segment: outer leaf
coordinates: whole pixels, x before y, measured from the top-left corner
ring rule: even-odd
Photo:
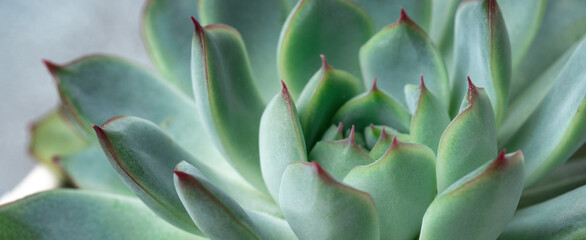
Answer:
[[[292,97],[297,98],[315,70],[319,68],[320,63],[316,56],[323,54],[328,57],[333,65],[356,76],[360,76],[360,72],[358,60],[358,49],[374,32],[374,25],[367,13],[348,0],[301,0],[290,14],[282,29],[279,42],[277,59],[279,76],[288,84]]]
[[[411,240],[416,238],[419,233],[424,213],[436,194],[435,163],[435,154],[427,147],[417,144],[400,143],[395,139],[392,145],[384,156],[371,165],[365,166],[358,166],[350,171],[344,179],[345,183],[370,194],[374,200],[380,220],[381,239],[399,239]]]
[[[325,58],[322,54],[322,66],[318,72],[312,77],[303,90],[298,100],[297,106],[300,121],[304,134],[308,148],[312,148],[314,145],[327,129],[331,122],[331,119],[338,109],[346,102],[363,91],[362,82],[346,72],[334,69],[327,63]]]
[[[194,91],[196,101],[206,129],[215,141],[216,145],[240,174],[256,187],[262,190],[266,190],[261,174],[260,169],[258,142],[258,126],[264,107],[264,103],[256,91],[248,63],[246,50],[239,34],[235,29],[224,25],[210,25],[203,29],[194,18],[195,30],[192,51],[192,72]]]
[[[419,95],[416,110],[411,120],[410,133],[413,141],[430,147],[435,152],[437,152],[440,139],[444,131],[450,122],[450,118],[447,111],[432,93],[427,88],[423,81],[423,76],[421,79],[421,85],[419,88]]]
[[[68,178],[74,186],[84,189],[99,191],[103,191],[117,194],[132,195],[132,193],[120,178],[109,163],[102,149],[98,145],[94,145],[79,152],[61,157],[56,159],[57,163],[67,175]]]
[[[280,190],[280,205],[286,219],[299,239],[379,239],[379,221],[375,205],[372,199],[368,194],[340,183],[329,176],[316,162],[308,163],[299,162],[290,164],[284,172]]]
[[[372,17],[378,30],[391,23],[392,19],[397,19],[399,15],[398,9],[404,8],[406,12],[410,13],[410,14],[416,22],[420,23],[423,29],[429,29],[429,26],[432,14],[432,0],[390,0],[392,1],[384,0],[356,0],[354,1],[364,8]]]
[[[399,101],[404,105],[407,105],[403,88],[407,84],[417,84],[421,75],[424,75],[428,81],[428,86],[431,92],[435,94],[446,108],[449,104],[449,82],[447,72],[441,56],[422,29],[406,15],[405,11],[401,10],[401,17],[394,23],[386,27],[376,34],[365,44],[360,48],[360,62],[362,69],[363,77],[368,85],[372,84],[372,79],[377,78],[379,87],[390,94],[393,98]]]
[[[474,80],[479,87],[485,88],[495,113],[497,126],[499,126],[505,112],[508,99],[511,70],[510,46],[504,21],[496,0],[474,0],[463,2],[459,7],[456,18],[454,46],[458,46],[454,52],[454,72],[452,78],[452,86],[450,114],[455,116],[465,91],[465,82],[460,80],[469,75]]]
[[[512,218],[519,200],[523,186],[523,154],[519,151],[509,156],[505,157],[504,149],[495,160],[480,167],[453,184],[435,199],[425,213],[420,238],[421,240],[440,239],[475,239],[480,240],[496,239],[504,229],[508,221]]]
[[[401,132],[408,133],[409,129],[409,122],[411,121],[411,117],[408,111],[400,104],[390,97],[384,92],[379,90],[375,81],[370,91],[357,96],[344,104],[335,115],[332,122],[336,123],[341,122],[346,126],[350,126],[355,125],[357,129],[363,129],[371,124],[380,125],[387,125]]]
[[[586,63],[586,41],[582,41],[562,71],[558,76],[554,85],[529,119],[507,144],[513,149],[520,148],[527,157],[526,180],[526,186],[529,186],[564,162],[586,142],[586,71],[583,67]]]
[[[463,109],[457,117],[455,117],[445,130],[440,139],[437,156],[436,169],[438,185],[438,191],[441,192],[453,183],[470,172],[486,163],[487,159],[494,158],[497,154],[496,128],[493,114],[489,99],[483,88],[477,88],[469,79],[469,87],[467,95],[462,105]]]
[[[307,153],[305,141],[294,102],[289,93],[286,85],[282,82],[282,91],[270,101],[262,117],[260,124],[259,142],[260,156],[262,175],[265,181],[267,187],[273,198],[278,202],[279,192],[279,188],[281,184],[282,175],[289,163],[299,161],[307,161]]]
[[[54,190],[33,195],[21,200],[0,207],[0,239],[165,239],[169,238],[176,239],[202,239],[176,228],[157,217],[138,200],[124,196],[78,190]],[[71,227],[72,221],[75,221],[75,227]]]
[[[200,0],[200,10],[201,22],[205,25],[217,23],[226,24],[235,28],[240,32],[248,50],[250,62],[256,82],[261,88],[261,92],[265,100],[270,100],[278,90],[279,84],[277,70],[275,49],[277,49],[280,30],[289,12],[287,0],[268,0],[252,1],[230,0]]]
[[[541,25],[533,42],[518,69],[513,74],[513,80],[511,90],[512,96],[515,96],[533,83],[545,70],[565,53],[567,49],[581,40],[586,32],[586,11],[582,10],[586,8],[586,2],[579,0],[565,0],[561,1],[547,1],[546,8]]]
[[[441,53],[448,68],[451,70],[452,66],[454,30],[455,13],[459,5],[462,1],[460,0],[432,0],[432,11],[430,28],[428,32],[435,45]]]
[[[164,0],[149,0],[145,8],[143,19],[143,35],[148,52],[155,66],[163,77],[177,87],[188,96],[193,96],[193,91],[191,86],[190,53],[192,37],[192,26],[189,21],[189,16],[196,16],[198,7],[198,0],[176,0],[172,1]]]
[[[579,188],[549,201],[518,211],[514,216],[498,239],[503,240],[511,239],[512,240],[537,240],[560,239],[578,239],[583,238],[586,234],[586,186]]]
[[[334,179],[342,180],[351,169],[357,166],[368,165],[374,161],[362,147],[357,144],[354,138],[355,136],[355,130],[353,126],[349,137],[345,139],[336,141],[322,141],[318,142],[309,154],[309,160],[319,163]]]

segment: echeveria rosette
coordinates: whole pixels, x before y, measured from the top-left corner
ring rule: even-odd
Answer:
[[[158,74],[122,59],[108,56],[90,56],[62,66],[45,61],[57,84],[63,104],[34,125],[30,152],[80,190],[59,190],[42,193],[0,207],[0,238],[40,238],[161,239],[537,239],[579,238],[586,235],[584,144],[586,140],[586,14],[584,1],[481,0],[451,1],[438,5],[429,0],[352,1],[346,0],[257,1],[253,3],[233,0],[150,0],[144,12],[144,39]],[[188,17],[194,16],[195,34]]]

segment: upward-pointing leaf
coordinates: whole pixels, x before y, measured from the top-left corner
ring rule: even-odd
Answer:
[[[360,0],[353,0],[366,10],[373,19],[378,30],[386,26],[399,17],[398,9],[404,8],[406,12],[413,17],[413,19],[421,25],[423,29],[427,30],[429,26],[432,14],[431,15],[432,7],[432,0]]]

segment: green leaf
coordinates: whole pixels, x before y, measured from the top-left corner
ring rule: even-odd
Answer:
[[[559,75],[549,92],[523,126],[506,145],[511,149],[521,149],[527,158],[526,169],[526,186],[532,185],[543,176],[552,171],[564,162],[586,142],[586,96],[586,71],[584,67],[586,63],[586,41],[583,41],[576,49]]]
[[[499,7],[496,0],[474,0],[463,2],[459,7],[456,17],[454,46],[458,46],[454,51],[454,68],[451,81],[452,87],[450,113],[452,117],[456,115],[460,102],[466,91],[463,79],[467,76],[471,77],[479,87],[485,88],[492,104],[496,119],[496,125],[499,126],[505,112],[508,99],[511,70],[510,46],[506,27]]]
[[[162,220],[155,215],[137,199],[124,196],[78,190],[66,190],[62,189],[35,194],[23,199],[0,207],[0,239],[7,239],[150,239],[203,239],[176,228]]]
[[[353,98],[344,104],[335,114],[332,122],[335,123],[341,122],[346,126],[350,126],[355,125],[357,129],[363,129],[371,124],[380,125],[386,125],[391,127],[400,132],[407,133],[409,132],[409,124],[411,120],[411,117],[409,113],[402,105],[382,91],[378,89],[376,80],[371,90]]]
[[[195,98],[206,130],[215,142],[217,147],[226,157],[234,167],[243,177],[260,190],[267,191],[261,176],[258,143],[258,129],[261,116],[265,106],[255,87],[250,69],[244,44],[238,32],[234,29],[225,25],[212,25],[202,28],[197,21],[193,19],[195,26],[192,51],[192,73]]]
[[[344,138],[343,128],[343,124],[339,122],[338,126],[334,125],[331,125],[330,128],[328,128],[322,136],[321,141],[331,141],[340,140]]]
[[[391,145],[393,140],[394,140],[395,136],[391,135],[388,134],[386,128],[383,128],[383,129],[377,141],[369,153],[369,156],[373,159],[377,160],[385,154]]]
[[[429,29],[429,26],[432,14],[432,0],[390,0],[392,1],[384,0],[353,0],[367,11],[373,19],[378,30],[390,24],[393,19],[397,19],[399,16],[399,9],[404,8],[406,12],[410,13],[410,14],[416,22],[420,23],[423,29]]]
[[[459,180],[437,196],[427,210],[423,219],[420,240],[445,239],[468,239],[483,240],[496,239],[505,228],[508,221],[512,218],[518,203],[523,186],[523,154],[519,151],[506,157],[504,149],[497,158],[472,172]]]
[[[501,240],[538,240],[561,239],[582,239],[586,234],[586,186],[584,186],[549,201],[524,209],[518,211],[514,216],[498,239]]]
[[[401,135],[397,132],[397,131],[387,126],[384,126],[371,124],[370,126],[365,128],[364,133],[365,138],[366,142],[366,148],[371,149],[376,145],[380,138],[381,134],[385,131],[385,134],[389,133],[393,136]],[[391,139],[392,141],[392,136]]]
[[[317,162],[335,179],[342,180],[351,169],[357,166],[368,165],[374,161],[369,155],[367,151],[357,144],[354,138],[355,136],[355,128],[353,127],[348,138],[336,141],[321,141],[316,144],[309,154],[309,160]]]
[[[118,58],[106,56],[92,56],[82,58],[62,67],[46,61],[47,66],[55,78],[63,104],[76,122],[87,134],[93,136],[93,131],[89,124],[101,125],[111,118],[123,115],[135,116],[146,119],[158,125],[176,141],[195,156],[225,166],[223,158],[215,148],[210,138],[205,132],[196,111],[196,107],[192,100],[179,92],[166,82],[158,78],[143,68],[134,64]]]
[[[362,82],[353,76],[343,71],[334,69],[326,61],[325,56],[322,55],[322,66],[309,81],[301,93],[296,105],[299,113],[299,118],[304,134],[308,148],[312,148],[314,145],[327,129],[331,122],[331,119],[338,109],[346,102],[363,91],[363,87]]]
[[[400,239],[411,240],[416,238],[419,233],[423,216],[427,208],[434,198],[436,194],[435,163],[435,156],[432,150],[423,145],[397,142],[396,138],[384,156],[371,165],[354,167],[344,179],[344,182],[371,195],[374,200],[380,220],[381,239]]]
[[[447,72],[444,63],[440,54],[435,48],[423,30],[407,16],[405,12],[401,10],[401,17],[394,23],[386,27],[376,34],[365,44],[360,48],[360,62],[364,79],[368,85],[372,84],[373,79],[378,78],[378,86],[404,105],[407,105],[403,87],[407,84],[417,84],[421,75],[428,79],[428,87],[439,99],[446,109],[449,104],[449,82]]]
[[[278,44],[280,31],[289,11],[286,0],[270,0],[252,1],[230,0],[200,0],[200,20],[203,25],[219,23],[225,24],[235,28],[240,32],[247,49],[254,78],[258,86],[262,86],[261,91],[263,98],[268,101],[272,98],[279,88],[279,80],[277,72],[276,56],[275,51]]]
[[[365,43],[374,32],[374,25],[368,14],[355,4],[347,0],[300,0],[289,16],[282,29],[278,47],[277,60],[279,76],[287,84],[294,99],[298,97],[311,76],[320,66],[320,62],[317,57],[320,53],[328,57],[331,64],[356,76],[360,76],[360,70],[358,60],[358,51],[360,46]]]
[[[410,135],[413,141],[430,147],[435,152],[437,152],[440,139],[444,131],[450,122],[450,118],[447,111],[438,100],[427,88],[422,77],[421,80],[421,85],[419,88],[419,97],[418,97],[416,110],[411,119],[410,131]]]
[[[281,184],[282,175],[289,163],[297,161],[307,161],[307,153],[305,141],[294,102],[289,93],[286,85],[282,82],[282,90],[268,104],[262,116],[260,124],[259,143],[261,168],[263,177],[267,187],[273,198],[278,202],[279,192],[279,188]]]
[[[286,219],[297,236],[302,239],[379,239],[379,220],[375,205],[372,199],[368,194],[345,185],[333,179],[315,162],[308,163],[299,162],[290,164],[284,172],[280,190],[280,205]]]
[[[586,8],[586,2],[581,0],[566,0],[562,1],[556,0],[551,1],[547,1],[541,25],[532,43],[518,68],[513,73],[513,81],[511,85],[511,96],[515,96],[526,88],[532,85],[534,81],[558,59],[573,45],[580,42],[586,32],[586,11],[582,10]],[[539,0],[535,2],[540,2],[543,0]]]
[[[448,69],[452,70],[453,60],[452,62],[453,54],[454,26],[455,18],[455,14],[459,5],[463,1],[459,0],[432,0],[431,24],[428,32],[430,37],[439,51],[444,58],[444,60]]]
[[[527,188],[523,193],[518,207],[521,208],[539,203],[555,197],[562,194],[579,187],[586,185],[586,175],[583,173],[586,172],[586,158],[568,162],[546,176],[539,181],[535,183],[533,187]]]
[[[490,102],[486,92],[482,88],[478,88],[471,82],[469,77],[469,87],[467,95],[462,104],[462,109],[458,116],[454,118],[445,130],[440,139],[437,156],[436,168],[438,187],[438,192],[441,192],[453,183],[470,172],[484,164],[489,159],[494,158],[497,154],[497,145],[495,123],[494,116]]]
[[[193,95],[191,84],[190,55],[193,27],[189,21],[189,16],[196,16],[198,7],[198,0],[176,0],[172,1],[162,0],[149,0],[144,10],[143,23],[142,27],[145,44],[153,63],[162,76],[191,98]]]
[[[56,159],[57,163],[63,170],[73,185],[79,188],[97,191],[101,191],[126,195],[133,195],[131,192],[111,166],[101,148],[96,144],[81,151],[73,154],[63,156]]]

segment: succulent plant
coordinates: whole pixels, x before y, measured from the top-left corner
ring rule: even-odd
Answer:
[[[89,56],[65,65],[44,62],[55,79],[63,104],[34,125],[31,153],[79,190],[61,189],[37,194],[0,207],[0,239],[429,239],[580,239],[586,237],[586,165],[584,145],[586,138],[586,11],[585,0],[484,0],[457,1],[405,0],[372,1],[360,0],[242,1],[230,0],[151,0],[145,9],[143,30],[146,44],[158,73],[114,56]],[[187,17],[194,16],[195,35]]]

